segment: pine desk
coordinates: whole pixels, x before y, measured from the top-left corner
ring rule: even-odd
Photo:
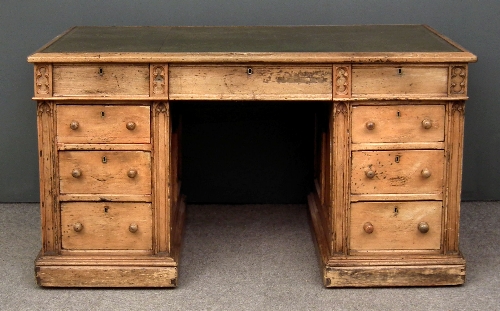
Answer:
[[[42,248],[35,262],[37,283],[42,286],[95,287],[176,287],[185,206],[180,182],[181,152],[181,117],[172,107],[187,101],[300,101],[315,107],[314,167],[315,175],[308,198],[312,227],[319,252],[324,285],[328,287],[361,286],[417,286],[462,284],[465,278],[465,263],[458,246],[464,110],[467,97],[468,63],[476,61],[475,56],[428,27],[419,25],[374,25],[366,26],[240,27],[74,27],[27,58],[34,66],[34,99],[37,103],[40,177]]]

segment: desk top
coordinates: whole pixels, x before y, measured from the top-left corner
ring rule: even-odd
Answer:
[[[243,61],[296,62],[380,62],[389,61],[412,62],[424,62],[451,61],[468,62],[477,60],[475,56],[427,26],[423,25],[359,25],[357,26],[253,26],[203,27],[74,27],[58,37],[28,58],[29,62],[71,62],[92,61],[97,62],[110,61],[145,62],[156,61],[179,62],[239,62]]]

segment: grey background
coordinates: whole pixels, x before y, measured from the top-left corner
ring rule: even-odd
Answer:
[[[399,1],[379,0],[314,0],[236,1],[224,0],[140,1],[106,0],[67,1],[44,0],[30,1],[0,0],[0,202],[37,202],[39,198],[35,103],[31,101],[33,90],[32,81],[33,75],[32,65],[26,62],[26,57],[54,37],[74,25],[288,25],[341,24],[427,24],[454,40],[478,56],[479,62],[470,66],[469,83],[469,100],[467,105],[463,184],[463,200],[500,200],[500,193],[497,189],[500,182],[500,166],[497,160],[500,148],[500,122],[498,122],[500,89],[497,85],[500,64],[497,58],[500,50],[500,2],[496,0],[442,0]]]

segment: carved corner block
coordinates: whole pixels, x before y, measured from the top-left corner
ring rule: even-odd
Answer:
[[[34,93],[35,97],[52,97],[52,64],[35,64],[34,69],[34,82],[35,80],[34,89]]]
[[[449,71],[449,96],[467,96],[467,65],[463,64],[459,65],[450,66]]]
[[[168,98],[168,65],[164,64],[150,64],[150,97],[161,98]]]
[[[351,98],[351,65],[334,65],[333,72],[333,77],[334,91],[333,98]]]

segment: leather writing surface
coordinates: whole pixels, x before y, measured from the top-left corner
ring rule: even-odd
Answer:
[[[55,52],[71,53],[84,52],[152,52],[178,53],[201,52],[342,52],[458,52],[462,51],[421,25],[370,25],[366,26],[265,26],[250,27],[244,26],[220,27],[76,27],[43,50],[42,53]]]

